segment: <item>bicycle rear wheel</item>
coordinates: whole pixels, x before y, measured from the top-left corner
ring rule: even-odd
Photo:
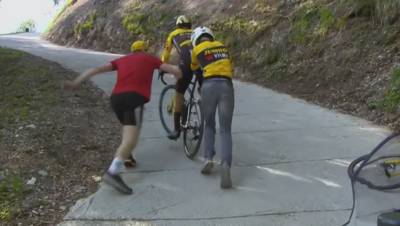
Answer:
[[[203,123],[200,105],[196,100],[190,107],[190,111],[188,113],[188,120],[186,128],[183,129],[183,141],[185,154],[188,158],[192,159],[198,152],[199,151],[202,140],[203,132]]]
[[[174,108],[175,100],[174,102],[175,92],[175,85],[167,85],[162,91],[160,95],[159,104],[159,113],[161,122],[163,126],[167,133],[171,133],[174,129]]]

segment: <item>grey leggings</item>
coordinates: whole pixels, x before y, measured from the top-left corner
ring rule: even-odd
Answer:
[[[214,78],[216,79],[212,79],[204,80],[201,90],[201,105],[203,116],[205,120],[204,137],[204,155],[205,159],[210,160],[215,156],[215,131],[216,133],[215,124],[216,110],[218,109],[221,143],[221,157],[222,163],[225,163],[231,166],[232,158],[232,139],[231,128],[234,105],[234,91],[232,81],[225,79]]]

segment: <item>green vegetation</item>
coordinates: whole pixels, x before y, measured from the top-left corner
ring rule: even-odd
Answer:
[[[130,14],[125,16],[122,20],[123,27],[130,33],[135,35],[139,35],[139,34],[148,32],[145,26],[142,25],[144,24],[145,22],[147,26],[148,21],[147,20],[146,15],[139,13],[132,13]]]
[[[225,41],[228,45],[240,44],[240,39],[242,44],[248,43],[250,38],[255,37],[267,27],[269,26],[268,21],[261,21],[251,20],[244,18],[240,16],[234,16],[221,21],[217,21],[211,24],[210,27],[215,33],[217,39]]]
[[[17,51],[5,48],[0,47],[0,65],[10,65],[22,57],[26,55],[27,54],[21,51]]]
[[[17,32],[24,32],[29,31],[27,32],[34,31],[35,31],[36,27],[36,23],[32,20],[31,19],[26,21],[25,21],[22,23],[21,24],[17,30]]]
[[[69,7],[76,3],[77,0],[67,0],[63,6],[52,20],[47,27],[45,31],[45,33],[47,33],[51,31],[54,27],[55,25],[64,13],[68,7]]]
[[[95,13],[91,13],[85,20],[83,23],[80,23],[74,28],[75,34],[79,34],[84,35],[88,33],[89,31],[93,29],[95,21],[97,17],[97,14]]]
[[[266,54],[264,60],[265,58],[265,64],[270,65],[271,65],[279,61],[282,53],[282,50],[280,48],[276,47],[274,48],[268,48],[270,49],[266,50]]]
[[[264,14],[272,10],[270,4],[263,0],[259,1],[257,1],[254,6],[254,8],[253,8],[255,12],[259,13]]]
[[[239,16],[234,16],[236,17],[231,17],[224,21],[223,23],[224,29],[233,31],[241,33],[255,33],[262,29],[262,23],[258,21],[253,20],[249,20],[245,18],[243,18]]]
[[[337,19],[336,22],[335,26],[337,30],[343,30],[345,27],[348,21],[348,18],[346,17],[341,17]]]
[[[400,0],[383,0],[385,1],[379,0],[342,0],[340,6],[344,8],[352,8],[352,13],[356,16],[362,16],[369,17],[382,24],[391,24],[395,22],[400,16]]]
[[[24,197],[24,189],[22,180],[19,176],[15,175],[7,175],[4,179],[0,180],[0,221],[8,221],[12,219],[12,217],[19,213],[18,207],[23,199]]]
[[[24,61],[24,57],[28,55],[23,52],[4,48],[0,48],[0,74],[3,74],[0,78],[0,104],[2,107],[0,111],[0,124],[5,125],[23,121],[29,120],[32,110],[39,112],[46,112],[47,109],[61,97],[51,92],[52,90],[59,86],[54,80],[49,79],[52,75],[50,69],[46,67],[38,67],[37,62],[28,61]],[[39,102],[43,104],[40,105],[36,104]]]
[[[384,110],[388,112],[392,112],[392,113],[396,112],[399,107],[400,103],[400,67],[397,67],[393,69],[391,74],[391,78],[389,82],[389,87],[385,94],[383,100],[377,105],[380,107]]]
[[[143,4],[139,1],[133,3],[125,10],[125,14],[122,18],[122,25],[133,37],[140,36],[141,38],[145,38],[152,41],[157,40],[164,39],[167,31],[164,31],[166,27],[171,27],[174,23],[174,16],[180,13],[177,11],[169,11],[155,7],[152,8],[152,10],[147,10],[143,9]]]
[[[333,13],[330,9],[324,7],[320,9],[319,10],[319,21],[320,19],[319,26],[317,32],[320,36],[324,36],[335,23],[336,21],[336,19]]]
[[[272,65],[271,66],[269,72],[267,75],[267,79],[270,81],[274,82],[278,82],[282,80],[287,73],[287,62],[283,61],[279,61]]]
[[[143,6],[141,1],[137,1],[135,2],[134,2],[129,5],[128,6],[126,10],[127,13],[122,17],[122,24],[125,29],[130,33],[134,35],[138,35],[147,31],[143,25],[147,22],[146,19],[146,15],[143,14],[139,12],[140,10]]]
[[[384,24],[392,24],[399,18],[400,14],[400,1],[398,0],[390,0],[380,1],[376,0],[376,15],[379,21]]]
[[[264,67],[266,61],[270,64],[276,62],[280,55],[267,49],[264,56],[258,56],[253,52],[252,47],[255,41],[265,30],[276,22],[274,18],[265,18],[262,20],[248,19],[242,16],[238,16],[229,17],[221,20],[217,20],[209,25],[212,30],[213,30],[217,40],[223,41],[229,47],[234,62],[240,64],[252,64],[258,67]]]
[[[345,0],[347,1],[343,1],[353,7],[353,11],[356,16],[366,16],[368,17],[373,15],[375,10],[375,0]]]
[[[292,43],[303,44],[307,43],[314,40],[325,36],[334,25],[340,24],[340,26],[344,26],[343,23],[344,21],[337,22],[337,20],[332,10],[326,7],[321,6],[314,4],[307,4],[301,8],[296,13],[292,21],[292,27],[289,39]]]
[[[312,32],[310,32],[310,28],[313,21],[317,19],[318,12],[317,8],[307,6],[309,7],[304,7],[298,12],[297,13],[298,15],[294,18],[291,31],[290,37],[290,41],[294,43],[304,43],[309,39],[312,34]]]
[[[389,27],[389,28],[384,30],[384,32],[382,32],[381,37],[380,43],[385,45],[388,46],[393,44],[397,42],[400,32],[399,30],[395,29],[392,28],[394,27]]]
[[[135,1],[131,3],[128,5],[126,10],[127,12],[131,12],[139,10],[143,8],[144,6],[142,1],[138,0],[136,1]]]
[[[268,71],[272,66],[273,65],[278,63],[282,60],[283,60],[286,55],[285,45],[281,44],[276,44],[274,45],[269,45],[259,49],[262,54],[256,54],[255,57],[259,59],[257,63],[254,65],[257,67],[266,67]]]

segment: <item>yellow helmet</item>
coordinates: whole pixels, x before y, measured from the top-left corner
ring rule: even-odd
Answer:
[[[148,48],[148,43],[142,40],[138,40],[138,41],[133,42],[131,46],[131,50],[132,52],[141,51],[146,51]]]
[[[182,15],[178,16],[178,17],[176,21],[176,25],[189,24],[191,23],[190,19],[186,16],[185,15]]]

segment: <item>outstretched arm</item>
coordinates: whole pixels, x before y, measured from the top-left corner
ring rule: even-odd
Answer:
[[[161,70],[174,75],[176,79],[180,79],[182,77],[182,73],[180,69],[178,69],[180,68],[174,65],[164,63],[162,64],[161,64],[160,68]]]
[[[108,72],[113,70],[113,67],[111,63],[102,66],[86,70],[86,71],[72,81],[65,81],[63,85],[64,85],[64,89],[70,90],[74,90],[78,88],[82,82],[88,80],[89,78],[98,74]]]

